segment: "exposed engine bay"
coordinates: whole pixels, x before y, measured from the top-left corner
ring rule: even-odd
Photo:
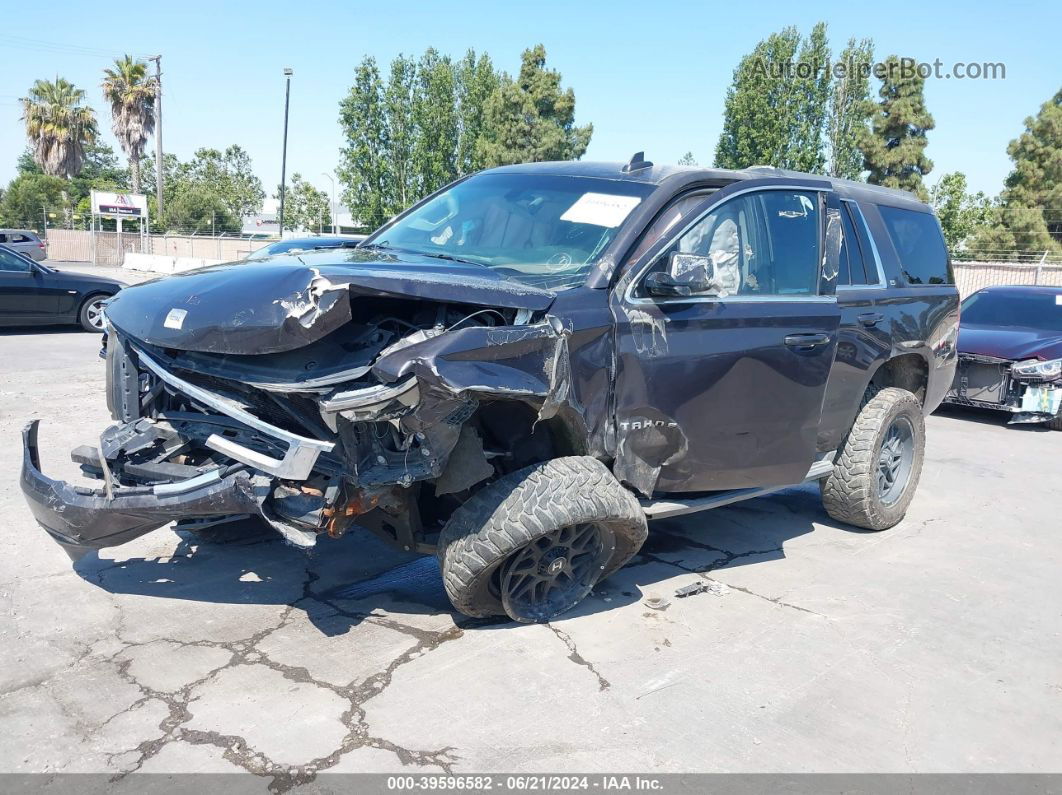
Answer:
[[[151,333],[128,334],[121,326],[143,326],[140,306],[110,306],[104,345],[108,408],[116,423],[102,433],[99,446],[80,446],[70,454],[85,475],[102,482],[96,490],[50,480],[39,472],[35,423],[27,427],[24,485],[42,496],[36,517],[73,556],[129,540],[176,519],[178,528],[197,529],[259,515],[293,545],[310,546],[322,532],[336,538],[356,521],[407,549],[431,550],[432,535],[472,487],[525,465],[549,451],[551,428],[539,422],[555,415],[567,391],[567,329],[542,310],[363,294],[348,285],[335,286],[316,270],[302,270],[307,288],[271,303],[284,319],[265,321],[262,334],[253,334],[238,321],[224,329],[202,322],[187,335],[185,317],[196,309],[169,309]]]

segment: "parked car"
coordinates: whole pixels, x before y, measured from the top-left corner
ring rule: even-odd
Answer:
[[[1010,423],[1037,422],[1062,431],[1062,287],[1030,286],[996,286],[983,289],[971,295],[962,303],[960,332],[958,342],[958,364],[952,388],[944,398],[947,403],[994,409],[1011,413]]]
[[[79,324],[87,331],[103,331],[103,303],[127,285],[122,282],[89,274],[63,272],[46,266],[6,246],[0,245],[0,326],[14,326]]]
[[[323,236],[283,239],[262,247],[246,257],[244,261],[255,261],[281,254],[293,254],[324,249],[345,248],[353,248],[366,239],[366,235],[353,235],[349,236]]]
[[[0,229],[0,245],[4,245],[17,252],[28,256],[35,261],[41,261],[47,258],[47,244],[34,232],[29,230],[7,229]]]
[[[732,171],[654,166],[639,155],[625,164],[570,162],[506,166],[461,179],[388,222],[359,247],[225,265],[123,290],[107,308],[107,403],[117,424],[103,433],[100,446],[72,451],[84,472],[104,481],[96,491],[81,490],[40,473],[36,420],[25,427],[22,489],[37,520],[72,556],[122,543],[171,522],[194,532],[250,513],[301,548],[360,524],[405,549],[438,556],[447,593],[457,610],[472,616],[505,614],[519,621],[545,621],[570,608],[636,553],[647,536],[647,520],[703,510],[818,479],[828,515],[858,527],[881,531],[901,521],[915,493],[923,460],[925,414],[936,408],[953,379],[959,301],[938,222],[930,209],[907,193],[842,180],[765,168]]]

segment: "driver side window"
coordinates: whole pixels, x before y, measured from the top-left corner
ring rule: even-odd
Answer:
[[[11,272],[30,272],[33,266],[28,260],[7,251],[0,251],[0,271]]]
[[[796,296],[817,294],[821,258],[819,194],[813,192],[794,190],[765,190],[739,196],[718,206],[675,240],[650,271],[666,270],[677,285],[687,287],[693,295],[730,296]]]

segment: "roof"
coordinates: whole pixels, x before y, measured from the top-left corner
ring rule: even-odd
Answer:
[[[714,183],[727,183],[741,180],[772,178],[801,179],[817,182],[826,182],[847,198],[925,211],[928,207],[910,192],[856,181],[765,166],[755,166],[742,170],[710,169],[693,166],[655,165],[628,173],[622,170],[626,164],[619,162],[578,161],[552,161],[504,166],[492,169],[485,173],[539,174],[546,175],[591,177],[661,185],[674,182],[683,185],[699,182]]]

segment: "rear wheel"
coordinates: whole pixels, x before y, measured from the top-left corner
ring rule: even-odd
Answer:
[[[1060,414],[1056,416],[1051,420],[1046,423],[1047,427],[1054,430],[1062,431],[1062,411]]]
[[[648,534],[645,516],[636,498],[619,483],[602,463],[590,457],[567,457],[536,464],[508,475],[481,490],[455,511],[440,535],[438,551],[446,592],[457,610],[471,616],[507,615],[514,620],[530,623],[547,621],[577,605],[597,583],[621,567],[636,553]]]
[[[883,530],[895,525],[903,518],[917,488],[924,456],[925,430],[921,405],[914,395],[904,390],[892,387],[879,390],[862,407],[844,444],[838,454],[833,471],[820,485],[824,507],[831,518],[869,530]]]
[[[109,296],[103,295],[95,295],[87,298],[83,303],[79,312],[79,322],[83,329],[90,332],[99,332],[103,331],[103,304]]]

